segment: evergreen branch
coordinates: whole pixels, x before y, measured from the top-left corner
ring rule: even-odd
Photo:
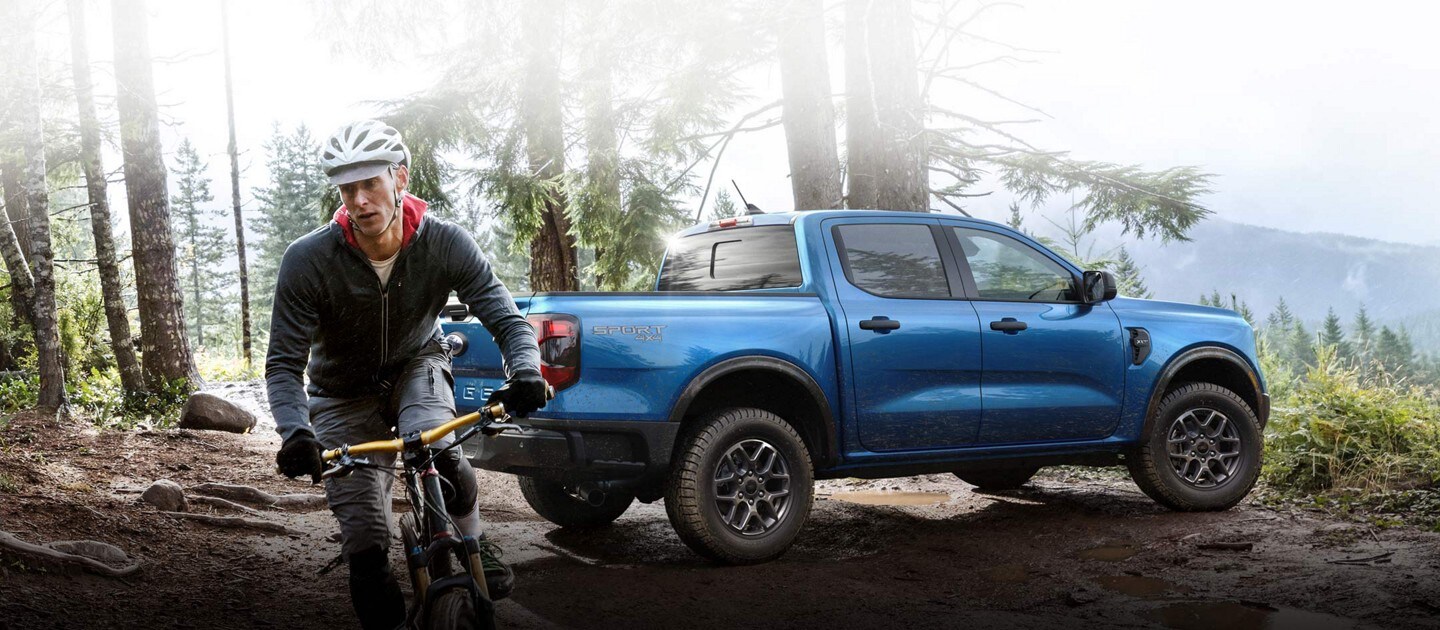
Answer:
[[[742,116],[736,124],[730,131],[721,134],[720,138],[703,152],[664,187],[663,191],[667,193],[674,190],[675,185],[685,178],[700,162],[707,158],[716,147],[724,144],[728,145],[729,139],[733,137],[749,120],[783,104],[782,100],[776,100]],[[712,168],[711,179],[714,173]]]
[[[1054,120],[1054,116],[1045,111],[1005,95],[993,89],[989,88],[969,79],[951,74],[948,68],[940,71],[935,76],[967,85],[973,88],[989,94],[995,97],[1010,103],[1040,114]]]
[[[968,212],[958,205],[951,201],[943,195],[937,195],[937,199],[948,205],[966,217],[973,217]]]

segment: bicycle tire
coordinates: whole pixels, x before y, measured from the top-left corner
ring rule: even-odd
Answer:
[[[495,628],[492,609],[487,615],[476,609],[476,602],[470,591],[464,588],[455,587],[444,590],[433,601],[429,608],[427,626],[428,630],[467,630],[478,629],[491,630]]]

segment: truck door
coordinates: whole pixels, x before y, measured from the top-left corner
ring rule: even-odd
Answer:
[[[984,357],[982,383],[984,412],[978,442],[990,444],[1096,439],[1111,435],[1119,420],[1126,362],[1122,329],[1117,317],[1107,303],[1081,304],[1077,298],[1078,279],[1070,270],[1032,245],[995,230],[946,224],[945,230],[967,281],[979,319]]]
[[[948,246],[937,220],[925,218],[851,218],[828,221],[821,225],[831,253],[833,282],[844,319],[840,343],[848,343],[850,398],[861,444],[872,451],[898,451],[966,446],[975,442],[981,419],[980,375],[981,363],[979,322],[972,306],[961,298],[963,291],[958,268],[949,257],[940,255]]]

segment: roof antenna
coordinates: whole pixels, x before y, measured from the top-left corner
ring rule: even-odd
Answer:
[[[751,204],[746,200],[737,183],[732,178],[732,185],[736,190],[742,201],[745,205],[747,215],[765,214],[758,206]]]

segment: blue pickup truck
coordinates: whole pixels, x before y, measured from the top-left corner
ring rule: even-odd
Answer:
[[[1001,225],[957,216],[875,211],[813,211],[743,216],[695,226],[673,237],[652,293],[521,293],[516,302],[538,332],[545,377],[559,392],[549,406],[524,422],[528,430],[487,440],[468,456],[480,468],[518,475],[524,496],[539,515],[563,527],[608,525],[633,503],[662,500],[680,538],[698,553],[724,563],[761,563],[783,554],[809,516],[815,478],[880,478],[949,472],[982,489],[1017,488],[1047,464],[1125,465],[1143,492],[1170,509],[1225,510],[1240,501],[1257,481],[1269,404],[1251,326],[1234,312],[1214,308],[1117,297],[1113,278],[1106,272],[1082,270],[1028,237]],[[460,307],[443,327],[451,341],[457,403],[463,410],[477,408],[503,379],[500,354],[484,329]]]

